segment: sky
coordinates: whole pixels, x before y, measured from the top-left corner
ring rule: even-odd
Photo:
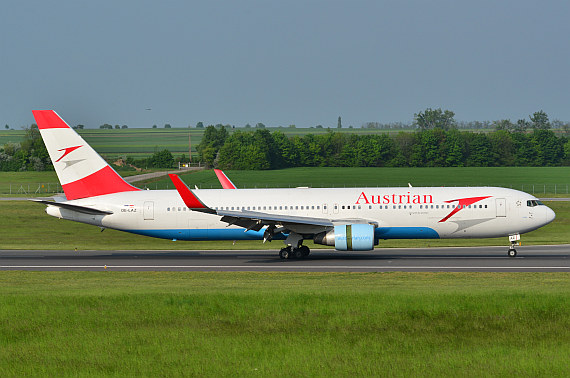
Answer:
[[[16,128],[33,123],[32,109],[55,109],[70,125],[81,124],[95,128],[104,123],[143,127],[168,123],[175,127],[222,123],[240,126],[262,122],[268,126],[315,126],[336,127],[340,115],[344,127],[359,127],[366,122],[412,122],[414,114],[432,107],[453,110],[457,121],[510,119],[515,121],[543,109],[551,118],[570,122],[570,1],[358,1],[319,0],[161,1],[132,0],[64,1],[10,1],[4,2],[0,16],[0,124]]]

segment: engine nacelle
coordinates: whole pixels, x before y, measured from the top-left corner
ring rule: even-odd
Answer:
[[[335,226],[333,230],[315,235],[314,240],[315,244],[330,245],[330,246],[334,245],[336,250],[347,251],[347,250],[360,251],[365,251],[374,249],[375,240],[374,235],[375,226],[368,224],[351,224],[345,225]]]

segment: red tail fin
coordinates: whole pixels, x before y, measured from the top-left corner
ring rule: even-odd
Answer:
[[[124,181],[97,153],[87,144],[83,138],[72,129],[52,110],[37,110],[33,112],[35,119],[67,199],[71,200],[120,192],[141,190]]]

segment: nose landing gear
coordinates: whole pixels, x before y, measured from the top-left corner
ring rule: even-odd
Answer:
[[[515,234],[509,236],[510,247],[508,251],[508,256],[512,258],[516,257],[517,253],[515,246],[519,246],[520,244],[520,234]]]

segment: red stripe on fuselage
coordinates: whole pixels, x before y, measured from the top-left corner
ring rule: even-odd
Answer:
[[[39,129],[65,128],[70,128],[53,110],[32,110],[33,114]]]
[[[129,184],[122,179],[110,166],[107,166],[98,171],[77,181],[62,185],[64,191],[67,199],[71,200],[121,192],[132,191],[137,191],[141,190]]]

